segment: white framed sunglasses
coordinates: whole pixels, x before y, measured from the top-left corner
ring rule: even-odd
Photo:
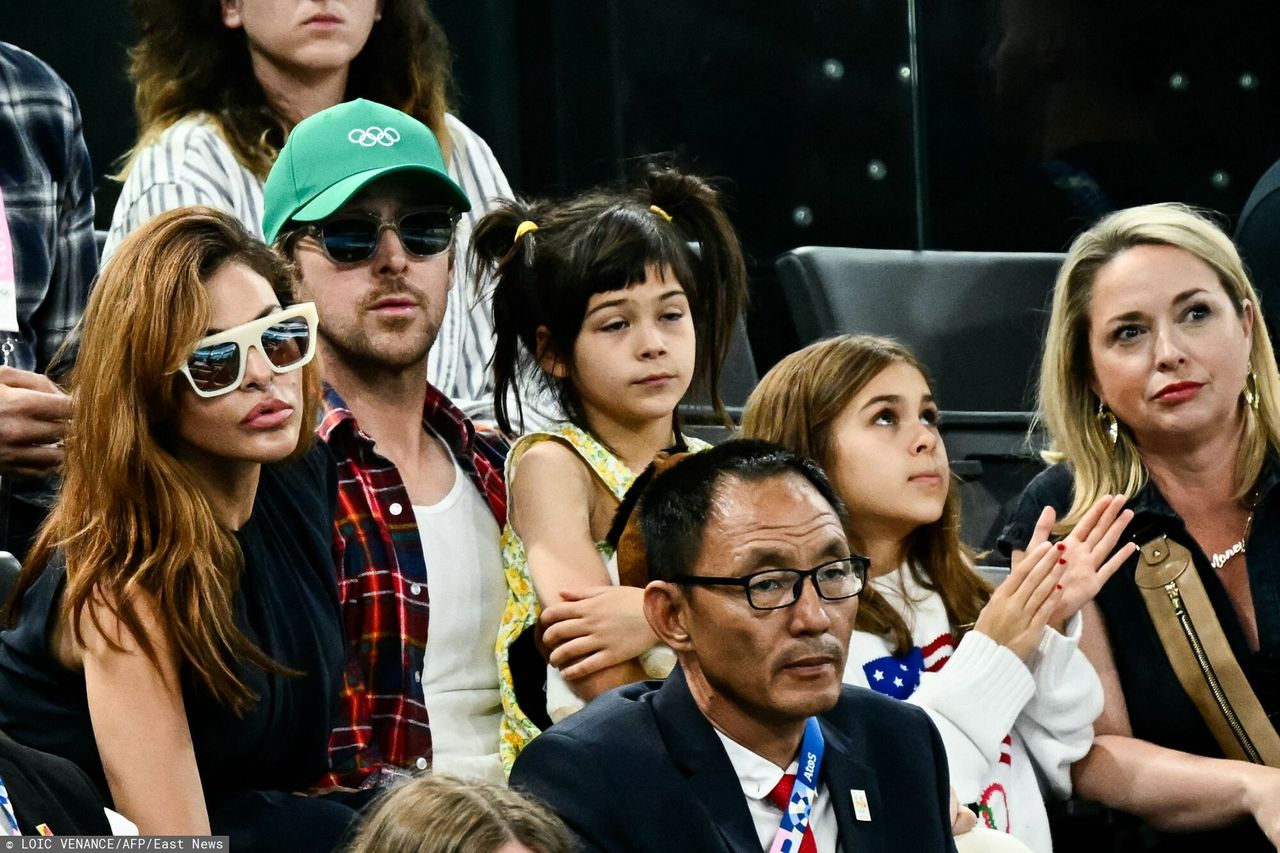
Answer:
[[[238,388],[244,377],[249,349],[256,347],[274,373],[281,374],[301,368],[312,360],[315,352],[318,318],[314,302],[306,302],[289,306],[269,315],[209,336],[199,341],[195,349],[180,369],[198,396],[208,398],[220,396]]]

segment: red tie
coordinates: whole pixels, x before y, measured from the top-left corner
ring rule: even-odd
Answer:
[[[796,778],[795,774],[785,774],[773,789],[767,795],[771,803],[785,813],[788,809],[792,791]],[[817,853],[817,848],[813,832],[811,811],[809,824],[806,828],[798,853]]]

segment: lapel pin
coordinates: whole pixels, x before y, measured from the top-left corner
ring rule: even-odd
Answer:
[[[852,800],[855,816],[858,821],[865,821],[869,822],[871,818],[866,792],[859,789],[851,789],[850,792]]]

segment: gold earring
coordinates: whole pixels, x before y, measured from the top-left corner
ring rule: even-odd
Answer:
[[[1243,395],[1246,403],[1254,412],[1258,411],[1260,403],[1260,396],[1257,384],[1257,375],[1251,368],[1246,377]]]
[[[1096,417],[1103,430],[1104,434],[1109,438],[1110,442],[1114,447],[1117,444],[1119,435],[1119,424],[1113,412],[1103,402],[1099,401]]]

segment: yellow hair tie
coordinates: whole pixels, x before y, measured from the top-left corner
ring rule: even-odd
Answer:
[[[538,227],[536,223],[530,220],[523,220],[518,226],[515,232],[514,243],[519,243],[522,238],[527,234],[537,231]]]
[[[668,223],[672,223],[672,216],[659,206],[655,205],[650,205],[649,210],[663,219]]]

